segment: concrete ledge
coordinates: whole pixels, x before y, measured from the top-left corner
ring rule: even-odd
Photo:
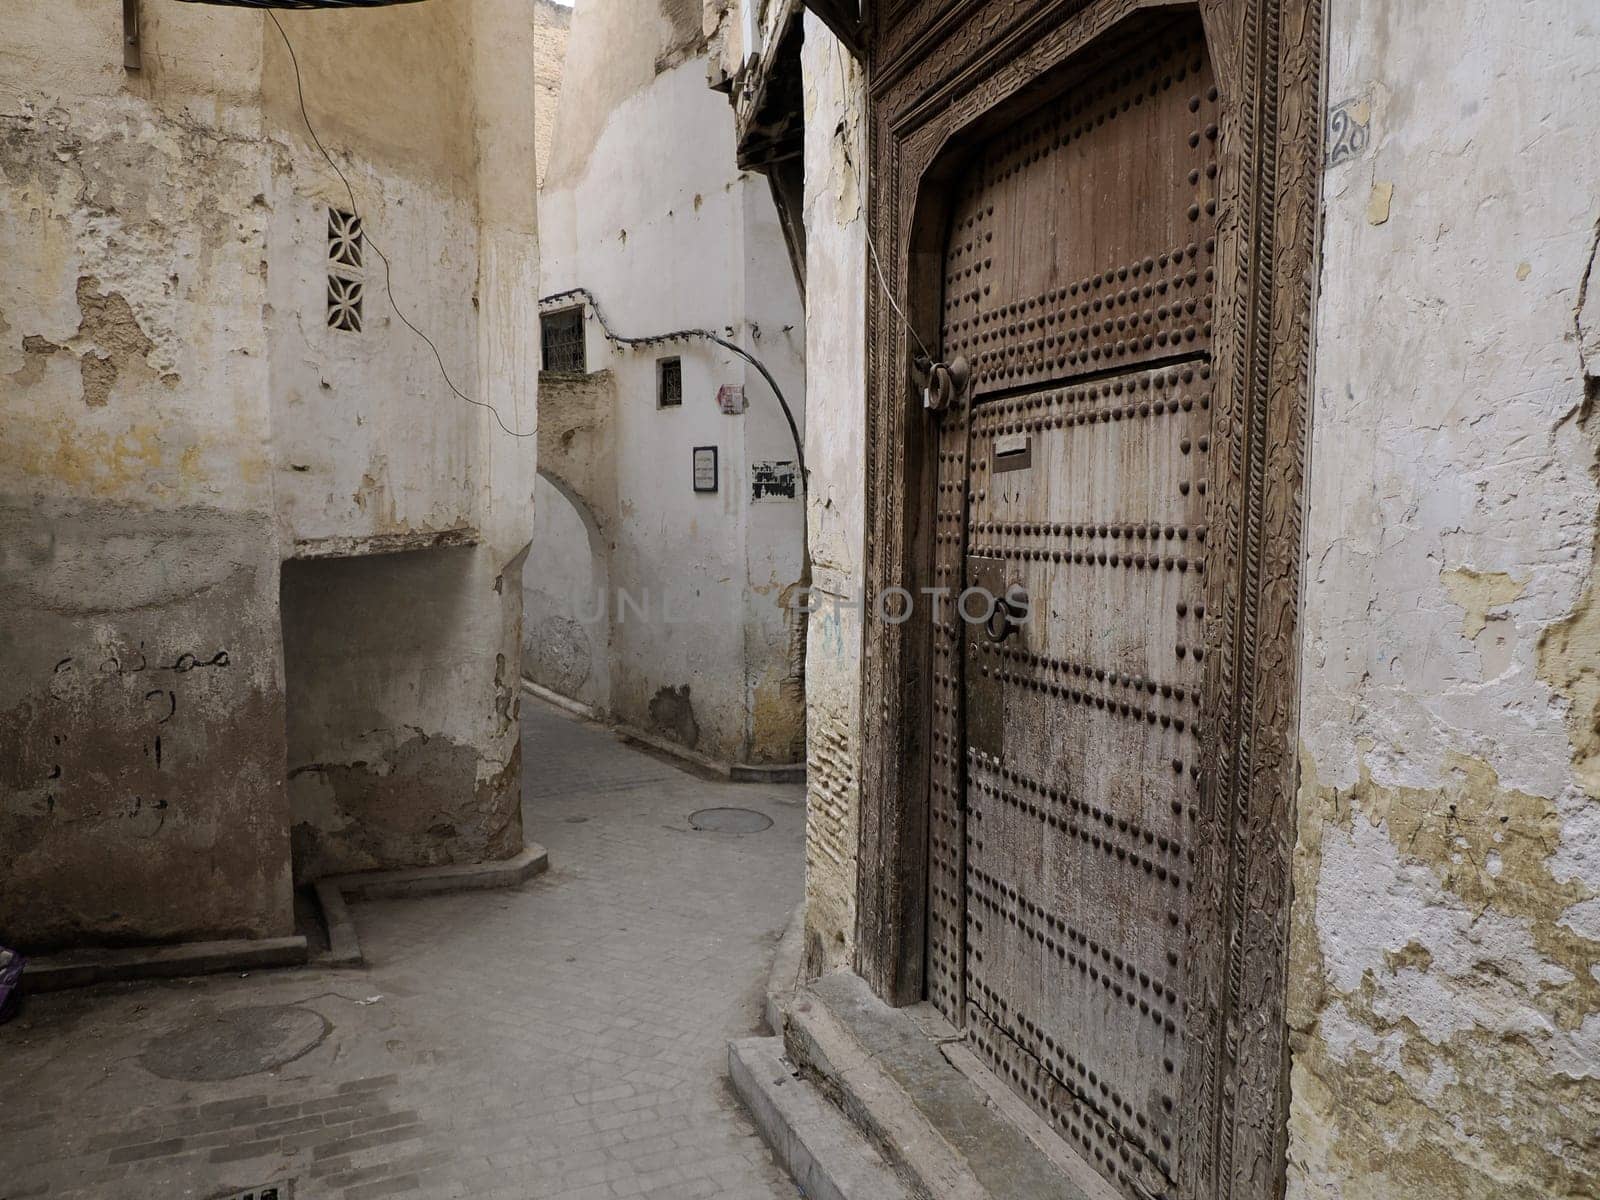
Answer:
[[[328,877],[314,884],[329,941],[329,951],[317,959],[320,964],[335,966],[361,966],[365,961],[347,901],[392,898],[407,898],[479,890],[515,887],[548,870],[548,854],[544,847],[529,843],[519,855],[505,861],[357,873]]]
[[[575,715],[608,728],[620,739],[677,759],[695,771],[732,782],[773,784],[804,783],[806,778],[805,763],[775,765],[726,763],[702,754],[669,739],[620,721],[609,719],[603,712],[524,678],[523,687],[526,693]]]
[[[474,890],[487,890],[516,886],[548,869],[548,855],[543,847],[530,844],[517,856],[504,861],[356,873],[331,877],[321,882],[336,887],[346,900],[361,899],[405,898]]]
[[[912,1194],[852,1124],[814,1088],[802,1081],[784,1057],[782,1039],[774,1037],[737,1040],[729,1043],[729,1071],[735,1087],[763,1137],[807,1200],[910,1200]]]
[[[304,936],[270,939],[230,940],[120,949],[85,949],[29,959],[22,978],[22,992],[34,994],[57,991],[103,983],[190,976],[231,971],[298,966],[308,962],[308,947]]]
[[[735,764],[728,766],[729,777],[732,782],[777,784],[784,783],[805,783],[807,766],[803,763],[770,765]]]
[[[795,908],[777,945],[767,979],[764,1014],[768,1030],[772,1034],[782,1036],[784,1008],[801,987],[804,968],[804,922],[805,906],[803,902]]]

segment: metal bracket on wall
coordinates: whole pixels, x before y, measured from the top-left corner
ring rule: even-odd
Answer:
[[[127,71],[142,71],[142,50],[140,24],[140,0],[123,0],[123,30],[124,66]]]

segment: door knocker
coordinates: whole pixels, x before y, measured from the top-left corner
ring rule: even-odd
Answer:
[[[925,357],[919,356],[913,366],[913,381],[921,388],[925,410],[936,413],[945,411],[965,395],[971,376],[970,365],[964,356],[958,356],[949,363],[930,363]]]
[[[986,623],[986,631],[993,642],[1002,643],[1007,640],[1027,623],[1030,613],[1030,602],[1027,590],[1021,583],[1014,583],[1008,588],[1005,596],[996,598]]]

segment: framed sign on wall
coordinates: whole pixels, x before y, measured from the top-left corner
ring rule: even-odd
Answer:
[[[719,468],[718,463],[718,448],[714,446],[693,448],[693,490],[697,493],[714,493],[718,491]]]

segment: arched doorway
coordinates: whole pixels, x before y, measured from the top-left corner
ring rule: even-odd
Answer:
[[[610,707],[610,649],[611,633],[609,545],[593,510],[569,487],[553,474],[540,470],[536,485],[533,541],[524,565],[523,674],[530,682],[602,714]]]

